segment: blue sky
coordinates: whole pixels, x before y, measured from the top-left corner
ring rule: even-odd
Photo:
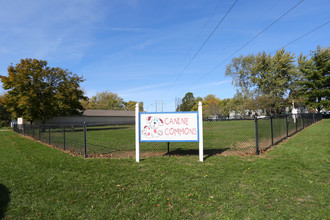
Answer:
[[[33,58],[47,60],[49,66],[63,68],[84,77],[85,81],[82,86],[89,97],[103,91],[108,91],[116,93],[125,100],[143,101],[145,110],[155,111],[155,102],[158,101],[158,112],[163,101],[163,111],[175,111],[175,98],[182,97],[188,92],[193,92],[194,96],[204,97],[209,94],[214,94],[221,99],[234,97],[235,91],[231,83],[231,79],[225,76],[225,68],[233,57],[265,51],[271,53],[330,20],[330,0],[306,0],[231,57],[231,55],[301,0],[239,0],[193,60],[193,57],[235,1],[230,0],[57,0],[0,0],[0,74],[6,76],[8,65],[19,63],[21,58]],[[285,49],[299,55],[302,51],[306,56],[319,45],[325,47],[330,45],[330,24],[328,23],[317,30],[287,46]],[[5,92],[1,87],[0,94]]]

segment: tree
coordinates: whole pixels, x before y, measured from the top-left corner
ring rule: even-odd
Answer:
[[[139,102],[139,111],[142,112],[144,111],[144,103],[143,102]]]
[[[3,102],[4,98],[5,97],[0,95],[0,127],[7,126],[10,124],[11,120],[11,114],[6,107]]]
[[[271,114],[273,111],[273,106],[276,101],[278,101],[275,96],[260,94],[254,98],[254,110],[258,110],[262,109],[265,110],[268,116],[271,116]],[[285,104],[284,102],[283,105]],[[279,101],[281,101],[280,99]]]
[[[220,114],[225,116],[228,117],[229,117],[230,111],[232,107],[232,99],[228,98],[226,99],[224,99],[220,101],[219,106],[219,112]]]
[[[205,116],[212,116],[219,115],[220,113],[220,108],[219,103],[220,105],[221,100],[214,95],[212,94],[205,96],[203,101],[204,105],[203,108],[203,112]]]
[[[88,103],[86,107],[88,109],[94,109],[113,110],[125,110],[125,104],[126,104],[122,98],[118,96],[118,94],[107,91],[103,92],[101,92],[96,94],[96,95],[89,99]]]
[[[289,97],[296,88],[296,84],[295,83],[298,78],[297,70],[295,64],[295,59],[294,55],[289,52],[285,52],[285,50],[281,49],[272,57],[264,52],[260,53],[256,56],[256,63],[252,70],[252,75],[251,77],[252,81],[256,86],[259,92],[259,95],[263,95],[267,96],[272,97],[273,102],[271,104],[274,113],[283,113],[284,109],[287,105],[287,101],[285,99]]]
[[[226,76],[231,76],[232,78],[232,83],[236,88],[239,93],[243,94],[243,98],[245,98],[250,97],[252,92],[253,82],[251,81],[251,77],[252,69],[255,65],[256,61],[256,59],[254,55],[250,55],[243,57],[241,54],[241,56],[237,58],[233,58],[231,63],[227,66],[226,67]]]
[[[238,93],[236,93],[236,94],[233,98],[229,98],[221,100],[219,104],[219,113],[224,116],[229,117],[231,111],[235,111],[235,113],[242,115],[244,115],[243,102],[242,95]]]
[[[187,92],[182,100],[182,102],[180,106],[179,107],[179,111],[191,111],[196,102],[195,98],[194,97],[193,93],[189,92],[188,93]]]
[[[94,96],[93,96],[85,102],[83,104],[86,109],[93,109],[114,110],[122,110],[135,111],[135,105],[138,103],[135,101],[131,101],[125,102],[122,98],[118,96],[118,94],[107,91],[102,92],[98,93]],[[139,102],[139,110],[141,111],[145,110],[143,108],[143,102]]]
[[[294,54],[287,52],[283,49],[281,49],[273,56],[264,52],[254,55],[249,55],[245,57],[241,56],[233,59],[231,64],[226,67],[226,75],[232,77],[234,86],[237,88],[237,94],[242,100],[242,112],[249,107],[251,110],[259,105],[255,102],[257,97],[269,97],[272,102],[268,102],[269,106],[266,107],[269,108],[275,113],[282,113],[287,105],[287,99],[293,96],[297,86],[296,82],[299,75],[296,67]]]
[[[203,106],[206,104],[204,103],[203,98],[199,97],[198,97],[196,98],[195,99],[195,103],[193,107],[192,107],[190,111],[198,111],[199,103],[200,102],[202,102]],[[204,110],[203,113],[204,115]]]
[[[128,101],[126,104],[126,110],[131,111],[135,111],[135,107],[137,103],[136,101]],[[143,102],[139,102],[139,111],[142,111],[140,112],[144,111],[143,106]]]
[[[135,111],[135,105],[138,103],[135,101],[128,101],[126,104],[125,102],[126,110],[131,111]]]
[[[194,106],[189,110],[192,111],[198,111],[199,103],[200,102],[202,103],[203,107],[203,116],[205,117],[219,115],[220,108],[218,104],[222,101],[214,95],[212,94],[209,95],[205,96],[204,99],[200,97],[195,98],[195,102]]]
[[[4,98],[3,102],[8,109],[8,111],[12,113],[13,118],[22,117],[32,123],[36,120],[40,120],[44,121],[56,116],[60,116],[80,114],[84,109],[80,101],[86,99],[83,92],[80,88],[80,83],[84,81],[82,78],[68,71],[57,67],[55,68],[51,68],[47,66],[47,61],[32,59],[21,59],[20,63],[8,67],[8,76],[1,76],[3,87],[7,92]]]
[[[305,104],[315,109],[319,112],[324,108],[330,108],[330,47],[324,48],[318,46],[315,51],[311,51],[311,55],[310,59],[307,59],[307,56],[300,55],[298,59],[299,69],[302,73],[302,77],[299,83],[301,87],[299,90],[300,94],[303,96]]]

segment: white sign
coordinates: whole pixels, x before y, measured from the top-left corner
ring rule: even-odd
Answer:
[[[199,127],[198,112],[186,112],[164,113],[147,113],[141,112],[139,116],[140,125],[139,129],[140,133],[140,142],[199,142]]]
[[[203,135],[202,104],[200,101],[198,104],[198,112],[153,113],[139,112],[139,106],[137,102],[135,109],[135,134],[136,156],[136,161],[139,162],[140,160],[140,142],[199,142],[199,161],[203,162]]]

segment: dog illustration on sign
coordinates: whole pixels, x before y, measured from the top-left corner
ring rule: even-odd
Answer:
[[[163,131],[158,128],[161,126],[163,126],[164,123],[162,119],[160,118],[155,117],[151,116],[148,116],[147,119],[147,124],[149,125],[144,126],[143,131],[142,129],[142,134],[147,137],[149,138],[153,138],[158,137],[163,135]]]

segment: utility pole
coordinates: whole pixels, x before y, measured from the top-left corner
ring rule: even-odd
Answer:
[[[158,109],[157,105],[160,104],[161,104],[161,112],[163,112],[163,100],[156,100],[155,103],[155,110],[157,113]]]

